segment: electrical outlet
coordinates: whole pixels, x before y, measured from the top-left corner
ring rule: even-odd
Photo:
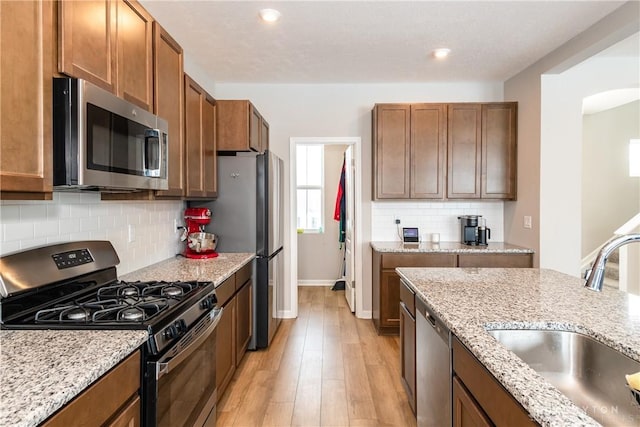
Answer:
[[[530,216],[524,216],[523,223],[523,227],[526,229],[531,229],[532,227],[532,217]]]
[[[128,226],[128,242],[130,243],[135,242],[135,229],[134,225],[130,224]]]
[[[174,217],[173,224],[173,232],[177,234],[180,230],[177,228],[179,227],[178,220],[175,218]]]
[[[395,224],[398,225],[402,224],[401,223],[400,219],[398,218],[395,219]]]

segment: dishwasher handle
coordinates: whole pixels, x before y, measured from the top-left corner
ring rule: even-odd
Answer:
[[[416,297],[416,311],[420,313],[427,321],[430,326],[434,328],[437,333],[441,338],[444,341],[448,344],[449,340],[450,331],[442,321],[438,318],[437,318],[433,312],[422,299]]]

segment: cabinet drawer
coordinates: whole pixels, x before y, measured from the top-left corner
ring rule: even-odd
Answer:
[[[402,254],[386,253],[382,255],[382,268],[392,269],[399,267],[457,267],[457,254]]]
[[[218,303],[218,306],[224,306],[231,298],[234,294],[236,289],[236,275],[234,274],[228,278],[221,284],[216,288],[216,295]]]
[[[238,291],[247,281],[251,279],[252,274],[253,270],[252,265],[253,267],[253,261],[246,264],[238,270],[235,274],[236,278],[235,283],[235,287]]]
[[[412,289],[410,289],[406,283],[401,279],[400,292],[400,301],[404,303],[408,311],[413,317],[415,320],[415,294]]]
[[[453,354],[453,365],[454,375],[457,376],[496,426],[533,426],[537,425],[520,405],[502,386],[493,376],[457,338],[453,336],[452,340]]]
[[[140,388],[140,351],[136,351],[112,370],[106,374],[67,405],[59,412],[43,424],[44,427],[50,427],[78,425],[102,425],[118,411]]]
[[[458,267],[476,267],[499,268],[532,268],[532,254],[460,254],[458,258]]]

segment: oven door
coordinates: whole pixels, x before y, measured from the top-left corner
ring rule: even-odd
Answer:
[[[156,361],[146,362],[145,419],[145,426],[171,427],[192,426],[215,426],[217,393],[216,388],[216,361],[215,357],[216,327],[222,314],[222,308],[215,308],[199,322],[173,346]]]

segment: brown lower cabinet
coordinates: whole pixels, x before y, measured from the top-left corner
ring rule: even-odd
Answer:
[[[415,306],[415,293],[401,280],[400,289],[400,332],[401,341],[400,345],[401,373],[401,379],[407,395],[412,412],[416,413],[416,329]]]
[[[452,335],[453,376],[453,425],[457,427],[478,426],[534,426],[538,425],[512,396],[502,386],[493,376],[456,337]]]
[[[533,266],[533,255],[529,253],[490,253],[466,254],[444,253],[395,253],[379,252],[374,250],[372,261],[372,318],[378,334],[398,335],[400,331],[400,279],[394,270],[399,267],[453,267],[522,268],[529,268]]]
[[[216,330],[216,375],[217,397],[219,401],[222,397],[245,353],[252,335],[252,262],[250,262],[216,288],[216,295],[218,299],[218,305],[223,306],[223,313]]]
[[[58,412],[42,424],[43,427],[65,427],[75,425],[81,426],[134,427],[140,426],[141,422],[140,400],[139,396],[140,382],[140,371],[141,363],[139,350],[131,355],[107,373]]]

